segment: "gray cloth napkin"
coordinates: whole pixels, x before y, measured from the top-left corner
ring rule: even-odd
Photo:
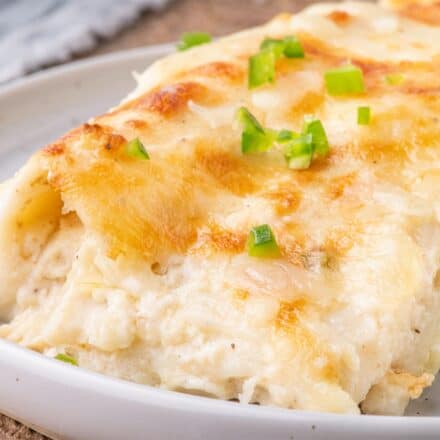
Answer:
[[[67,60],[74,53],[80,52],[91,49],[97,42],[97,38],[108,38],[112,36],[135,20],[144,9],[157,9],[162,7],[170,0],[0,0],[0,83],[9,80],[35,70],[42,66]]]

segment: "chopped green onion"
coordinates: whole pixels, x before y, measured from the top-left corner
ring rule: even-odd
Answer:
[[[297,134],[289,130],[284,130],[286,129],[279,131],[277,135],[276,141],[280,143],[284,143],[289,141],[293,139],[297,136]]]
[[[395,74],[389,74],[385,76],[385,79],[388,84],[393,86],[401,84],[404,80],[404,75],[397,73]]]
[[[131,157],[138,159],[145,160],[149,160],[150,158],[148,153],[143,145],[139,139],[140,138],[136,138],[127,143],[126,148],[126,154]]]
[[[310,117],[306,117],[302,131],[302,134],[297,134],[287,130],[282,130],[278,135],[277,142],[284,144],[284,155],[288,164],[289,168],[296,169],[304,169],[309,168],[314,155],[318,155],[325,156],[329,150],[329,145],[326,133],[320,120]]]
[[[249,58],[248,83],[249,88],[254,88],[267,83],[273,83],[275,79],[275,63],[283,55],[288,58],[304,58],[304,52],[300,41],[294,36],[288,36],[283,39],[276,39],[268,38],[263,41],[260,46],[260,52]]]
[[[339,68],[328,70],[325,74],[325,82],[328,93],[332,95],[339,95],[363,93],[365,89],[362,69],[355,66],[351,65],[347,65]]]
[[[285,48],[285,44],[283,40],[267,38],[261,43],[260,47],[260,51],[268,50],[268,49],[273,51],[275,58],[276,59],[280,58],[283,54]]]
[[[301,44],[297,37],[292,35],[293,36],[288,36],[283,39],[274,39],[268,38],[263,41],[260,46],[260,50],[271,49],[274,53],[276,59],[280,58],[283,55],[289,58],[304,58],[304,52]]]
[[[241,149],[242,153],[264,152],[270,149],[274,142],[275,136],[272,130],[265,130],[258,121],[245,107],[240,107],[237,113],[237,117],[243,128],[241,139]]]
[[[371,117],[371,112],[370,107],[366,106],[362,106],[357,108],[357,119],[358,125],[368,125],[370,121]]]
[[[75,366],[78,366],[78,364],[76,360],[72,357],[66,354],[60,353],[55,356],[55,359],[63,362],[71,364]]]
[[[304,169],[309,168],[313,157],[314,151],[313,142],[313,138],[312,134],[308,133],[309,134],[298,135],[285,145],[284,150],[284,154],[288,164],[289,168],[294,169]]]
[[[329,145],[327,136],[324,128],[320,120],[312,117],[305,117],[305,120],[302,132],[304,134],[310,134],[312,137],[312,141],[313,153],[323,156],[327,155],[329,151]]]
[[[290,168],[295,169],[303,169],[309,167],[314,156],[317,155],[324,156],[328,154],[329,150],[329,145],[326,133],[320,120],[313,117],[306,117],[304,123],[301,135],[286,129],[278,131],[263,127],[258,121],[245,107],[240,107],[237,113],[237,119],[241,123],[243,128],[241,138],[241,150],[243,154],[258,152],[266,152],[276,143],[283,145],[284,151],[284,155]]]
[[[283,39],[285,45],[283,54],[288,58],[304,58],[304,51],[301,42],[294,36],[288,36]]]
[[[273,233],[271,229],[266,223],[262,225],[258,226],[251,229],[248,239],[247,244],[248,253],[250,256],[262,258],[275,258],[281,255]]]
[[[266,83],[273,83],[275,79],[275,65],[276,57],[274,51],[270,48],[261,51],[257,54],[249,58],[248,81],[249,88],[254,88]]]
[[[212,38],[210,34],[203,32],[187,32],[182,35],[180,41],[177,46],[179,51],[184,51],[193,47],[211,42]]]

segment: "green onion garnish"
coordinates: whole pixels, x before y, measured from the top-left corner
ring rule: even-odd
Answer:
[[[78,366],[78,364],[76,360],[72,357],[66,354],[65,354],[60,353],[55,356],[55,359],[63,362],[71,364],[75,366]]]
[[[248,253],[250,256],[262,258],[275,258],[280,256],[281,254],[272,231],[270,227],[266,224],[261,225],[251,229],[248,239],[247,244]]]
[[[149,160],[150,158],[148,153],[139,138],[135,138],[126,144],[126,154],[131,157],[138,159],[145,160]]]
[[[328,154],[329,150],[329,145],[326,133],[320,120],[313,117],[306,117],[301,134],[288,130],[282,130],[278,131],[268,128],[264,128],[252,114],[245,107],[241,107],[237,113],[237,117],[243,128],[241,138],[241,150],[243,154],[259,152],[266,152],[276,144],[282,145],[284,149],[284,155],[290,168],[295,169],[303,169],[309,167],[313,158],[315,155],[324,156]]]
[[[404,75],[397,73],[395,74],[389,74],[385,76],[385,79],[388,84],[393,86],[401,84],[404,80]]]
[[[254,88],[266,83],[273,83],[275,79],[275,64],[276,58],[274,50],[270,48],[261,51],[257,54],[249,58],[248,81],[249,88]]]
[[[272,130],[265,130],[258,121],[245,107],[240,107],[237,113],[237,117],[243,128],[241,139],[241,149],[242,153],[264,152],[270,149],[273,144],[275,136]]]
[[[284,148],[284,154],[289,167],[289,168],[294,169],[304,169],[309,168],[313,157],[314,151],[313,143],[312,138],[312,134],[308,134],[298,135],[293,139],[286,144]]]
[[[312,117],[305,117],[305,120],[302,132],[304,135],[309,134],[312,136],[312,141],[313,153],[319,155],[324,156],[328,154],[329,150],[329,145],[327,136],[324,128],[320,120]]]
[[[284,129],[284,130],[279,131],[277,135],[276,141],[280,143],[284,143],[289,141],[293,139],[298,136],[297,134],[289,130]]]
[[[267,83],[273,83],[275,79],[275,63],[283,55],[288,58],[304,58],[304,52],[300,41],[294,36],[288,36],[283,39],[276,39],[268,38],[263,41],[260,46],[260,52],[249,58],[248,81],[248,85],[251,89]]]
[[[352,65],[347,65],[339,68],[328,70],[325,74],[325,81],[327,90],[329,94],[334,95],[356,94],[365,92],[365,88],[362,69]]]
[[[368,125],[370,121],[371,117],[371,112],[370,107],[366,106],[362,106],[357,108],[357,119],[358,125]]]
[[[280,58],[283,54],[285,48],[285,44],[283,40],[267,38],[261,43],[260,47],[260,51],[263,51],[268,49],[273,51],[275,58],[276,59]]]
[[[274,39],[268,38],[263,41],[260,46],[260,50],[271,49],[274,53],[276,59],[280,58],[283,55],[289,58],[304,58],[304,52],[301,44],[297,37],[292,35],[293,36],[288,36],[283,39]]]
[[[283,39],[285,45],[283,54],[288,58],[304,58],[304,51],[302,45],[298,39],[294,36],[288,36]]]
[[[180,41],[177,46],[179,51],[184,51],[192,47],[208,43],[212,41],[212,38],[210,34],[203,32],[187,32],[182,35]]]

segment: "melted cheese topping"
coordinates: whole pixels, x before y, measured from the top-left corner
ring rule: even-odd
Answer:
[[[66,351],[85,367],[130,380],[185,392],[293,408],[351,413],[364,412],[398,414],[430,384],[439,366],[440,309],[438,271],[440,259],[440,121],[440,28],[411,16],[407,9],[396,14],[366,2],[316,5],[295,16],[281,15],[266,25],[161,60],[138,77],[138,88],[120,105],[71,132],[36,155],[12,180],[4,185],[0,194],[0,291],[1,336],[47,354]],[[246,105],[264,126],[299,131],[305,114],[314,114],[322,120],[331,146],[329,157],[314,160],[309,170],[289,170],[277,148],[262,154],[240,154],[240,130],[234,115],[238,107]],[[278,60],[275,83],[251,90],[247,89],[247,62],[265,37],[282,37],[294,33],[302,40],[306,58]],[[367,91],[362,95],[335,98],[325,92],[323,72],[349,60],[363,69]],[[282,255],[278,260],[249,258],[244,245],[250,228],[266,222],[274,230]],[[125,142],[139,136],[152,160],[139,162],[124,155]],[[355,113],[360,105],[369,105],[373,116],[369,126],[358,126]],[[384,79],[387,74],[402,74],[404,82],[391,87]]]

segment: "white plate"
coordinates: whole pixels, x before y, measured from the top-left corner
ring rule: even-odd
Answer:
[[[440,434],[440,409],[440,383],[428,390],[419,400],[412,403],[405,417],[343,416],[237,404],[165,391],[114,379],[63,364],[0,340],[0,411],[18,419],[51,436],[62,439],[89,439],[216,440],[283,440],[354,439],[360,440],[383,439],[440,439]],[[151,48],[131,51],[78,62],[44,72],[16,82],[0,89],[0,180],[11,176],[33,151],[56,138],[68,129],[116,104],[135,84],[128,72],[134,70],[142,70],[154,60],[173,50],[171,46],[156,46]]]

